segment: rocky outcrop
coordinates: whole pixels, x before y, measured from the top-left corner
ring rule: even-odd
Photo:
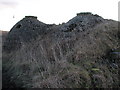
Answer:
[[[90,13],[78,13],[77,16],[70,20],[66,23],[59,25],[49,25],[41,22],[37,20],[37,17],[27,16],[15,25],[8,34],[5,42],[3,46],[3,88],[20,88],[18,87],[27,88],[92,88],[96,87],[101,88],[119,88],[119,73],[118,75],[119,67],[119,59],[120,61],[119,55],[120,49],[119,51],[120,45],[119,30],[117,21],[103,19],[103,18],[97,15],[94,15]]]
[[[97,15],[93,15],[92,13],[80,13],[78,14],[77,15],[77,16],[67,22],[66,24],[62,25],[61,29],[66,32],[68,32],[74,30],[81,31],[81,32],[85,30],[87,30],[91,28],[92,28],[98,24],[99,24],[105,21],[103,18]]]
[[[7,50],[4,50],[9,52],[15,50],[16,50],[21,47],[21,45],[25,43],[26,41],[26,43],[32,41],[30,40],[34,40],[39,36],[41,37],[47,33],[47,27],[48,29],[50,25],[45,24],[37,20],[37,17],[33,16],[27,16],[20,21],[12,28],[8,34],[6,41],[4,45],[5,48],[3,48]]]

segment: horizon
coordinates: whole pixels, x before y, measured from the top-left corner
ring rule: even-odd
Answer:
[[[118,4],[119,0],[115,1],[114,0],[110,0],[102,1],[104,0],[98,1],[94,0],[90,1],[84,0],[85,1],[75,0],[77,1],[73,0],[70,1],[66,0],[58,0],[60,1],[53,0],[49,1],[45,0],[44,1],[40,0],[5,0],[1,0],[0,3],[0,13],[1,11],[0,18],[0,26],[1,24],[0,30],[8,31],[19,21],[26,16],[37,16],[39,21],[43,22],[47,24],[61,24],[61,23],[69,21],[71,18],[75,17],[77,13],[84,12],[91,12],[93,14],[97,14],[105,19],[111,19],[117,21],[118,21]]]

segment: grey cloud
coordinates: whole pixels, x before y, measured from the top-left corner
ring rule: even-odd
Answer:
[[[17,6],[18,4],[16,1],[12,0],[0,0],[0,9],[5,8],[13,8]]]

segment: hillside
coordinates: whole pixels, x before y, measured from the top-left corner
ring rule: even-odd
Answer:
[[[46,24],[37,20],[37,17],[27,16],[20,21],[15,25],[13,27],[7,35],[3,45],[3,56],[2,58],[3,62],[2,66],[3,74],[2,72],[3,82],[3,88],[21,88],[19,87],[26,88],[95,88],[93,87],[102,88],[116,88],[120,87],[119,78],[119,74],[120,48],[120,31],[118,28],[118,22],[116,21],[104,19],[98,15],[94,15],[90,13],[77,13],[79,14],[67,22],[59,25],[51,24]]]
[[[0,89],[2,89],[2,43],[5,43],[1,41],[5,41],[5,37],[7,36],[7,31],[0,30],[0,54],[1,52],[0,57]]]

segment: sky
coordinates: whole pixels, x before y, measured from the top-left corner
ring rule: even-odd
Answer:
[[[93,14],[97,14],[101,16],[106,19],[112,19],[118,21],[118,4],[119,0],[0,0],[0,30],[2,30],[9,31],[13,26],[14,25],[19,21],[26,16],[30,15],[33,16],[37,16],[39,21],[41,21],[48,24],[58,24],[69,21],[72,18],[76,16],[76,13],[85,12],[92,12]]]

